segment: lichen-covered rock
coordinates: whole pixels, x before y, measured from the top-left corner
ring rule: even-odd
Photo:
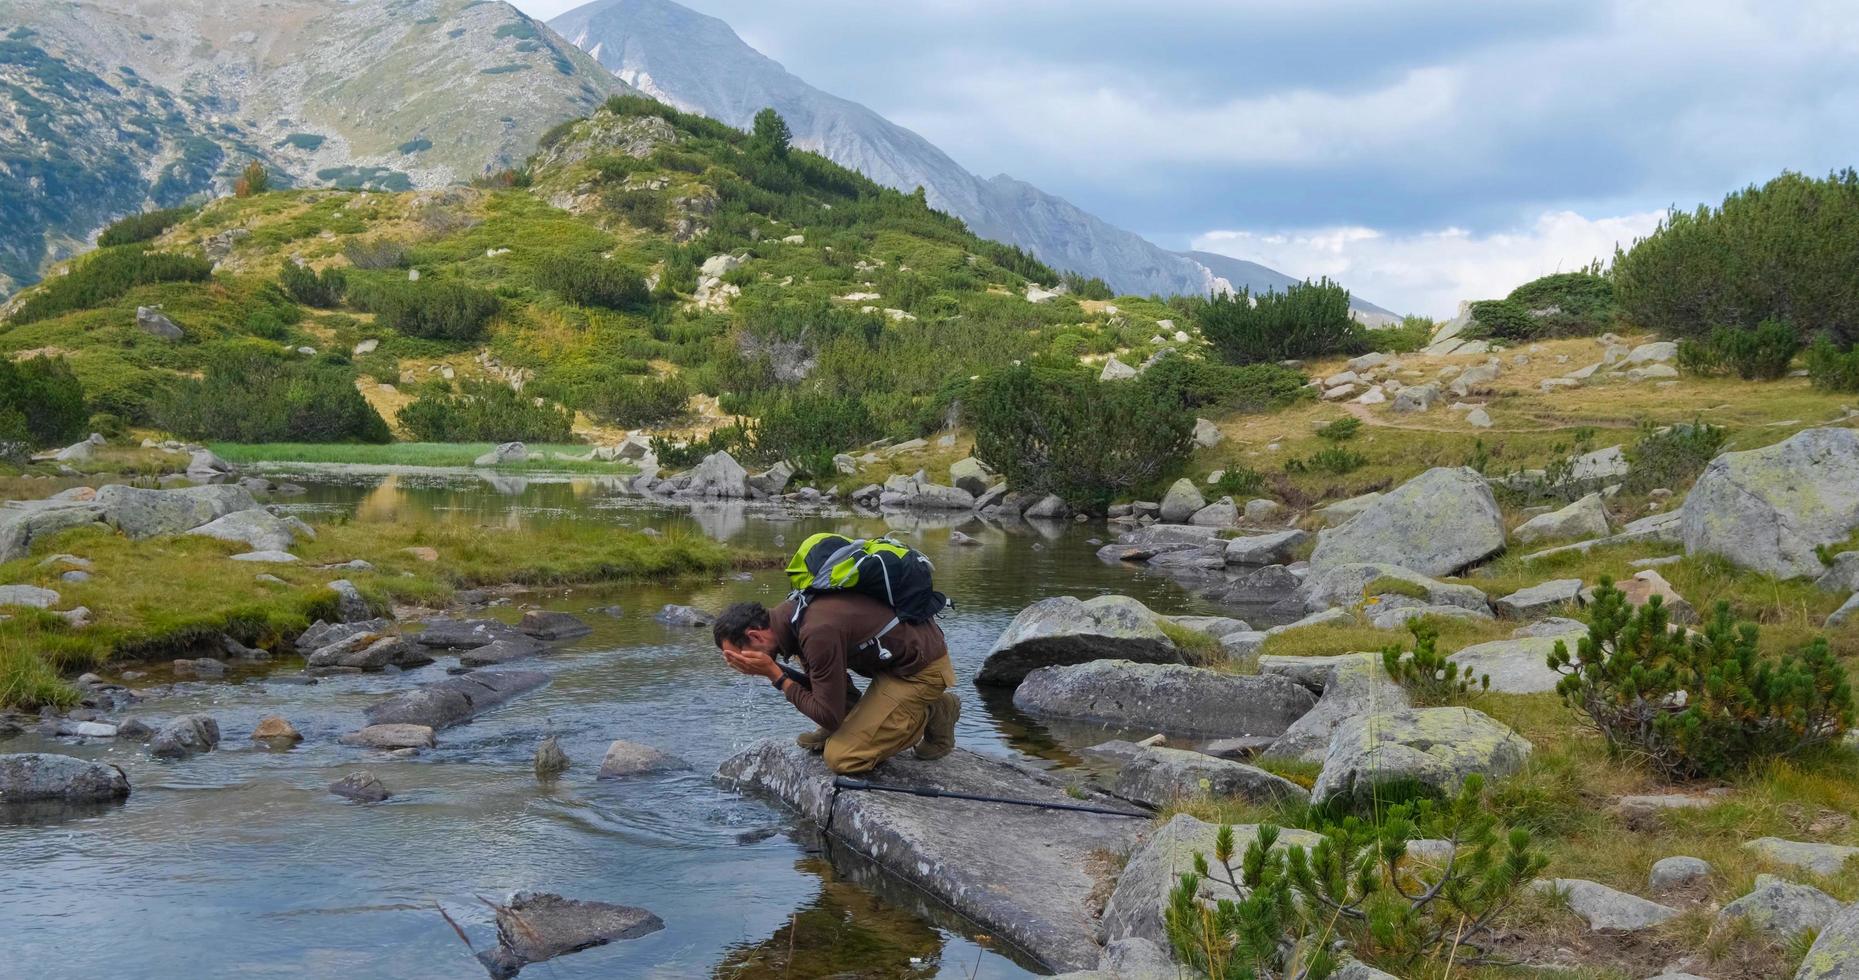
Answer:
[[[701,496],[732,499],[741,499],[749,496],[749,477],[747,471],[727,452],[719,451],[706,457],[687,474],[690,482],[678,493],[689,496]]]
[[[1448,575],[1504,549],[1505,537],[1502,517],[1488,484],[1474,469],[1460,468],[1434,468],[1380,497],[1344,524],[1322,531],[1310,560],[1313,572],[1321,573],[1347,563],[1389,563],[1426,575]]]
[[[1191,479],[1183,478],[1176,481],[1166,493],[1161,503],[1160,517],[1163,522],[1170,524],[1180,524],[1186,522],[1197,512],[1206,506],[1206,500]]]
[[[1764,837],[1747,842],[1744,846],[1765,859],[1777,863],[1806,869],[1816,874],[1831,877],[1841,874],[1848,860],[1859,856],[1859,847],[1787,840],[1773,837]]]
[[[1295,552],[1310,539],[1311,534],[1298,528],[1275,533],[1234,538],[1227,542],[1224,555],[1226,563],[1231,565],[1262,566],[1278,564],[1287,564],[1294,560]]]
[[[1499,616],[1512,619],[1525,619],[1568,606],[1580,605],[1583,581],[1579,579],[1557,579],[1524,588],[1496,600],[1493,604]]]
[[[27,585],[0,585],[0,607],[14,606],[41,609],[47,609],[61,601],[60,594],[53,590]]]
[[[1859,901],[1849,905],[1822,930],[1811,947],[1794,976],[1794,980],[1859,980]]]
[[[1345,720],[1334,733],[1312,792],[1313,802],[1323,803],[1342,796],[1358,803],[1372,800],[1378,786],[1386,784],[1420,785],[1442,794],[1457,792],[1467,774],[1480,773],[1489,778],[1507,776],[1520,769],[1534,747],[1517,732],[1476,710],[1458,706],[1363,713]]]
[[[1515,529],[1513,536],[1520,544],[1548,540],[1574,540],[1604,537],[1612,533],[1600,493],[1591,493],[1558,510],[1536,516]]]
[[[1238,522],[1240,512],[1238,507],[1230,497],[1222,497],[1221,499],[1205,506],[1194,512],[1189,519],[1190,525],[1220,528],[1234,527]]]
[[[1710,863],[1698,858],[1687,856],[1670,856],[1655,862],[1649,874],[1649,888],[1656,893],[1686,887],[1708,879],[1712,870]]]
[[[1570,910],[1588,922],[1591,929],[1597,931],[1638,931],[1661,924],[1679,915],[1678,910],[1614,889],[1596,882],[1580,879],[1550,879],[1536,881],[1533,887],[1542,890],[1552,889],[1567,895]]]
[[[297,534],[293,525],[263,509],[253,509],[232,512],[185,533],[189,535],[209,537],[224,541],[246,544],[252,551],[287,551],[296,544]]]
[[[1212,862],[1219,826],[1179,813],[1160,828],[1155,828],[1129,858],[1104,909],[1100,926],[1100,938],[1107,943],[1136,937],[1168,948],[1165,920],[1169,894],[1178,884],[1181,873],[1193,868],[1195,855],[1204,855]],[[1239,897],[1218,873],[1201,881],[1199,896],[1207,903]],[[1283,848],[1295,843],[1311,848],[1322,838],[1309,830],[1283,829],[1274,847]],[[1258,837],[1258,825],[1233,825],[1235,852],[1242,855]]]
[[[1688,494],[1682,510],[1682,527],[1686,552],[1717,554],[1739,565],[1782,578],[1822,575],[1825,571],[1815,547],[1845,540],[1859,525],[1859,447],[1859,431],[1845,428],[1807,429],[1778,444],[1760,449],[1723,454],[1711,461]]]
[[[1108,595],[1082,600],[1066,595],[1045,599],[1023,609],[995,642],[974,682],[982,686],[1015,686],[1033,669],[1105,659],[1180,663],[1182,654],[1161,628],[1154,613],[1137,600],[1125,596]]]
[[[36,803],[86,804],[108,802],[125,798],[130,794],[130,785],[125,774],[117,767],[62,755],[43,753],[0,754],[0,813],[9,805]]]
[[[1410,587],[1424,592],[1424,602],[1429,605],[1457,607],[1486,616],[1490,614],[1489,599],[1483,591],[1473,586],[1442,583],[1408,568],[1386,562],[1366,562],[1336,565],[1311,575],[1305,583],[1306,609],[1312,613],[1334,608],[1352,608],[1373,595],[1404,594]],[[1393,580],[1383,589],[1371,588],[1378,582]]]
[[[1809,929],[1821,930],[1841,912],[1841,902],[1821,890],[1766,874],[1757,875],[1753,891],[1725,905],[1717,917],[1720,923],[1743,918],[1759,931],[1778,939],[1790,939]]]
[[[98,490],[95,501],[105,521],[131,538],[140,539],[165,534],[177,534],[203,526],[228,514],[254,509],[258,506],[248,490],[236,485],[199,486],[165,490],[146,490],[113,483]]]
[[[860,854],[1056,971],[1094,969],[1100,961],[1093,909],[1104,888],[1101,855],[1127,853],[1149,820],[1116,816],[880,792],[838,791],[822,759],[784,739],[762,741],[724,762],[717,777],[726,784],[774,796]],[[960,749],[938,761],[922,762],[905,753],[884,763],[867,778],[882,784],[1134,811],[1132,805],[1086,790],[1079,799],[1061,780],[1032,768]]]
[[[952,485],[968,492],[978,498],[989,490],[993,473],[985,464],[971,456],[956,461],[949,468],[950,481]]]
[[[1259,667],[1262,674],[1282,676],[1321,694],[1314,707],[1295,722],[1262,754],[1263,758],[1319,762],[1324,760],[1336,729],[1351,718],[1370,713],[1406,708],[1410,703],[1404,689],[1389,680],[1379,657],[1372,654],[1346,654],[1326,657],[1261,657]]]
[[[1562,642],[1573,653],[1578,641],[1577,636],[1551,636],[1499,640],[1468,646],[1449,656],[1448,660],[1472,675],[1476,685],[1480,676],[1489,676],[1491,690],[1506,693],[1526,694],[1554,691],[1562,675],[1548,666],[1547,660],[1557,643]]]
[[[1156,746],[1145,748],[1124,766],[1115,780],[1114,791],[1119,796],[1155,807],[1162,807],[1181,800],[1208,797],[1225,800],[1236,798],[1247,802],[1268,805],[1284,801],[1307,802],[1310,795],[1303,788],[1284,778],[1249,765],[1197,752]]]
[[[1029,714],[1187,736],[1230,737],[1279,734],[1309,711],[1317,700],[1308,690],[1284,677],[1231,675],[1196,667],[1101,660],[1082,664],[1041,668],[1027,675],[1014,694],[1014,706]]]
[[[549,676],[540,672],[511,670],[507,671],[479,671],[434,682],[390,697],[367,708],[364,713],[370,724],[418,724],[438,730],[457,724],[523,693],[546,684]]]

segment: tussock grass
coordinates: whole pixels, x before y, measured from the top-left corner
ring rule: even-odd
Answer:
[[[1158,617],[1155,621],[1163,633],[1173,642],[1187,662],[1200,665],[1214,664],[1225,659],[1226,653],[1217,638],[1205,632],[1185,627],[1165,618]]]
[[[314,444],[294,443],[238,444],[222,443],[210,447],[229,462],[239,465],[275,462],[453,467],[469,467],[480,456],[496,448],[493,443]],[[593,450],[594,446],[577,444],[536,444],[527,446],[531,458],[526,462],[501,466],[498,470],[565,472],[588,472],[609,474],[638,472],[630,461],[582,461],[557,458],[563,456],[584,456]]]
[[[507,583],[558,584],[667,579],[715,573],[730,566],[724,548],[700,536],[676,533],[655,537],[624,531],[597,533],[564,524],[517,530],[462,525],[394,522],[325,525],[317,540],[297,547],[300,564],[262,565],[227,560],[246,547],[202,537],[174,537],[135,542],[105,530],[77,528],[37,547],[33,556],[0,566],[0,580],[41,585],[61,592],[63,609],[83,604],[94,612],[93,626],[74,630],[55,617],[30,614],[0,624],[0,705],[29,706],[64,703],[72,696],[57,674],[95,668],[114,660],[178,657],[223,634],[264,648],[334,612],[337,596],[325,586],[336,578],[347,578],[379,609],[397,602],[442,603],[456,588]],[[93,561],[92,579],[81,584],[56,581],[57,570],[37,567],[43,555],[73,553]],[[373,573],[316,567],[360,558],[376,565]],[[440,560],[423,561],[409,548],[432,548]],[[259,573],[283,579],[284,586],[256,581]]]
[[[1376,653],[1390,644],[1412,645],[1413,633],[1405,627],[1393,629],[1379,629],[1363,623],[1340,625],[1314,625],[1286,631],[1267,638],[1260,652],[1265,655],[1284,656],[1322,656],[1363,652]],[[1479,643],[1508,637],[1517,624],[1509,621],[1431,616],[1421,618],[1438,630],[1437,650],[1448,653]]]

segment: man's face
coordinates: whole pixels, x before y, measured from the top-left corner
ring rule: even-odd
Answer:
[[[751,629],[745,631],[743,643],[739,645],[727,640],[723,640],[722,649],[727,653],[736,654],[751,652],[772,656],[776,649],[776,641],[772,629]]]

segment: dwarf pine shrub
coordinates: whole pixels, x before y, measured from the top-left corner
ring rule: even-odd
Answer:
[[[1706,338],[1680,340],[1678,351],[1678,365],[1689,373],[1704,375],[1734,374],[1744,380],[1772,380],[1785,376],[1802,345],[1795,329],[1783,320],[1771,318],[1763,321],[1754,329],[1718,326]]]
[[[1412,619],[1407,625],[1414,638],[1414,649],[1408,653],[1400,643],[1389,644],[1382,651],[1383,665],[1389,678],[1415,695],[1422,703],[1439,705],[1463,702],[1472,695],[1489,691],[1490,675],[1475,675],[1436,650],[1437,629],[1422,619]],[[1380,583],[1373,583],[1370,590],[1380,587]],[[1423,588],[1420,598],[1426,598]]]
[[[1215,295],[1195,306],[1201,332],[1228,363],[1247,364],[1360,352],[1366,346],[1364,330],[1351,316],[1349,291],[1326,278],[1320,281],[1292,284],[1283,291],[1269,291],[1255,296],[1243,288],[1235,294]]]
[[[307,306],[326,309],[340,306],[347,292],[347,274],[340,268],[330,268],[319,272],[293,262],[286,262],[280,274],[279,284],[292,299]]]
[[[1757,624],[1735,620],[1727,603],[1721,603],[1701,632],[1692,634],[1670,626],[1666,610],[1657,595],[1635,610],[1605,577],[1590,608],[1590,629],[1572,651],[1560,640],[1548,658],[1549,666],[1563,675],[1556,688],[1564,700],[1588,719],[1613,754],[1642,760],[1669,779],[1714,778],[1736,773],[1757,762],[1837,742],[1854,721],[1853,694],[1845,671],[1822,638],[1777,659],[1759,654]]]
[[[518,442],[562,443],[572,440],[573,414],[562,407],[527,396],[502,385],[483,382],[465,383],[456,394],[441,384],[428,389],[397,413],[398,423],[418,442]]]

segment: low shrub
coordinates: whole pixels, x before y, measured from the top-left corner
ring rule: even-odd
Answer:
[[[1309,396],[1304,373],[1271,362],[1236,366],[1181,356],[1171,356],[1162,359],[1145,371],[1135,382],[1166,393],[1188,409],[1218,408],[1234,412],[1264,412],[1284,407]]]
[[[191,216],[197,210],[192,208],[169,208],[132,215],[121,219],[106,227],[99,235],[97,245],[102,248],[147,242],[153,240],[170,228]]]
[[[1628,492],[1641,493],[1660,488],[1674,490],[1689,484],[1721,450],[1728,437],[1724,428],[1700,422],[1673,425],[1662,429],[1647,428],[1636,442],[1623,451],[1631,467],[1622,485]]]
[[[342,269],[333,267],[319,272],[293,262],[286,262],[280,274],[280,285],[292,299],[307,306],[326,309],[340,306],[347,291],[347,277]]]
[[[352,291],[352,296],[358,305],[377,315],[377,322],[413,337],[449,341],[473,341],[481,338],[490,320],[500,310],[500,302],[494,294],[478,288],[456,283],[417,281],[399,282],[373,283],[365,290]]]
[[[565,254],[556,254],[545,257],[534,270],[534,281],[539,288],[555,293],[568,303],[618,310],[631,310],[646,307],[650,302],[650,294],[641,275],[632,269],[603,259]]]
[[[1273,291],[1253,296],[1245,288],[1234,294],[1213,296],[1195,306],[1201,332],[1228,363],[1248,364],[1361,352],[1366,347],[1365,332],[1351,316],[1349,291],[1327,279],[1314,283],[1293,284],[1281,292]]]
[[[137,286],[166,282],[203,282],[211,277],[212,265],[204,259],[189,255],[145,251],[140,245],[102,249],[74,263],[68,274],[48,279],[28,295],[10,318],[13,324],[32,323],[76,310],[94,308],[121,297]]]
[[[1061,281],[1071,295],[1083,300],[1106,301],[1113,299],[1115,294],[1103,279],[1095,277],[1087,277],[1077,273],[1067,272],[1062,274]]]
[[[1588,719],[1613,754],[1641,760],[1669,779],[1718,778],[1744,771],[1755,763],[1838,742],[1854,720],[1853,694],[1845,669],[1832,654],[1824,637],[1778,659],[1758,654],[1759,627],[1733,619],[1728,602],[1719,604],[1712,619],[1696,634],[1669,625],[1667,612],[1657,595],[1637,609],[1604,577],[1589,611],[1589,634],[1580,638],[1573,653],[1559,640],[1547,663],[1562,675],[1556,688],[1564,700]]]
[[[69,444],[84,436],[87,417],[84,389],[64,358],[37,357],[15,362],[0,356],[0,429],[0,442],[31,447]]]
[[[1805,359],[1812,384],[1821,390],[1850,393],[1859,391],[1859,347],[1844,351],[1823,334],[1808,348]]]
[[[1341,476],[1354,472],[1367,464],[1367,457],[1363,454],[1338,445],[1330,445],[1318,450],[1305,458],[1290,457],[1285,464],[1285,472],[1289,474],[1299,474],[1318,472]]]
[[[259,162],[253,161],[244,168],[234,184],[235,197],[245,198],[269,192],[271,184],[271,179],[267,169]]]
[[[1145,384],[1102,384],[1087,372],[1018,365],[980,376],[970,387],[964,409],[976,433],[976,455],[994,465],[1017,490],[1056,493],[1075,504],[1100,507],[1114,495],[1150,482],[1189,453],[1195,417],[1178,400]]]
[[[1266,476],[1251,468],[1241,465],[1236,465],[1223,471],[1218,479],[1211,485],[1216,495],[1232,497],[1236,499],[1256,497],[1264,491],[1266,486]]]
[[[1407,622],[1414,639],[1414,649],[1409,653],[1397,642],[1382,649],[1382,661],[1389,678],[1413,694],[1420,703],[1434,705],[1462,703],[1473,694],[1489,691],[1490,675],[1475,675],[1469,670],[1461,671],[1460,665],[1449,660],[1447,655],[1437,651],[1437,630],[1419,618]]]
[[[512,441],[560,443],[573,439],[573,414],[566,409],[547,402],[538,405],[536,400],[502,385],[482,382],[468,382],[456,394],[441,384],[427,389],[397,413],[397,422],[417,442],[507,442]]]
[[[1404,317],[1400,325],[1365,331],[1365,340],[1375,350],[1398,354],[1418,352],[1428,345],[1437,327],[1436,321],[1424,316],[1409,315]]]
[[[1338,443],[1353,439],[1359,432],[1363,425],[1360,419],[1354,416],[1346,416],[1330,422],[1317,429],[1316,434],[1321,438],[1329,442]]]
[[[344,255],[354,268],[364,270],[381,270],[407,267],[410,261],[409,251],[405,245],[385,238],[378,238],[351,242],[344,247]]]
[[[764,408],[755,425],[755,444],[761,456],[785,459],[802,473],[815,477],[832,476],[835,472],[833,457],[849,448],[870,442],[879,432],[871,413],[859,398],[812,390],[785,392]]]
[[[270,352],[236,348],[212,355],[201,379],[184,379],[155,401],[154,416],[158,424],[181,438],[250,443],[275,442],[389,442],[392,436],[385,422],[357,391],[352,369],[329,361],[287,359]]]
[[[583,400],[583,406],[591,413],[616,425],[637,427],[671,420],[686,415],[692,388],[681,376],[674,375],[665,377],[621,377],[593,388]]]
[[[1785,376],[1802,345],[1796,330],[1784,321],[1772,318],[1763,321],[1754,329],[1723,326],[1716,327],[1704,339],[1683,339],[1678,344],[1678,363],[1686,372],[1703,375],[1717,375],[1733,373],[1743,380],[1773,380]]]

